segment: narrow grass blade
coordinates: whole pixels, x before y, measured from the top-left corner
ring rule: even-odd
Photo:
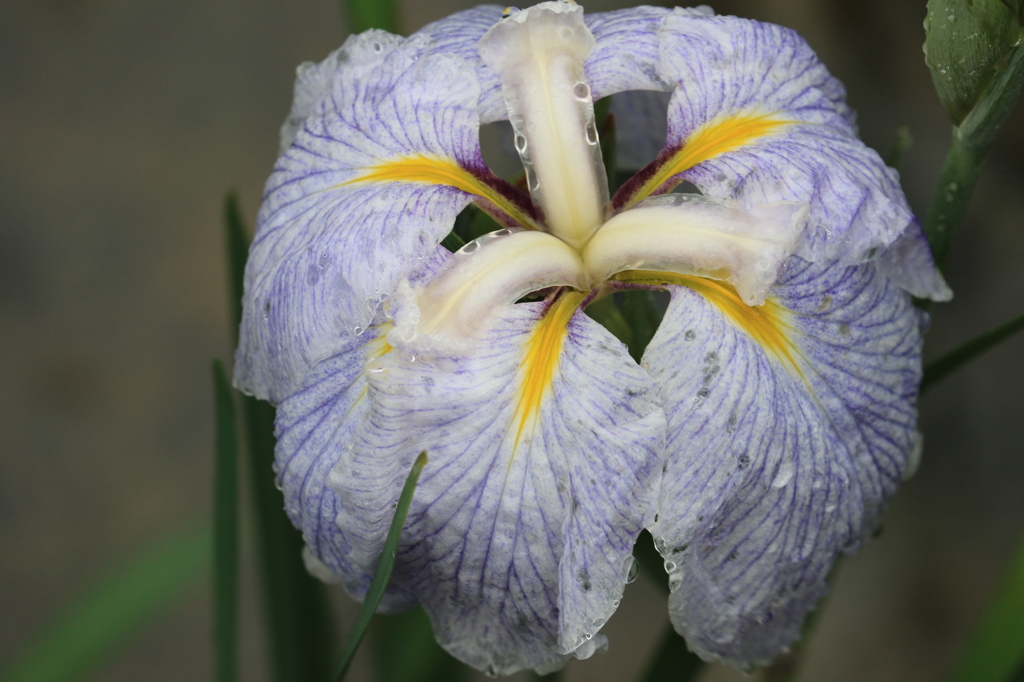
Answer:
[[[422,451],[417,458],[401,492],[377,568],[372,579],[342,657],[337,678],[339,682],[344,679],[350,664],[366,632],[368,626],[383,596],[392,572],[402,528],[419,478],[423,468],[428,462],[427,451]]]
[[[254,507],[255,527],[273,674],[275,682],[321,682],[329,678],[331,670],[333,631],[325,586],[308,574],[302,561],[303,539],[283,512],[283,497],[275,485],[273,467],[275,442],[274,431],[275,409],[267,403],[245,395],[241,402],[247,445],[246,454]],[[225,231],[228,248],[229,288],[238,305],[233,307],[233,325],[236,331],[240,319],[244,272],[249,242],[235,196],[229,193],[225,205]]]
[[[998,588],[980,627],[977,631],[968,651],[953,678],[954,682],[1005,682],[1024,662],[1024,538],[1022,538],[1008,571]]]
[[[115,570],[64,611],[21,655],[0,677],[3,682],[68,682],[86,677],[131,640],[143,626],[181,597],[187,589],[195,586],[210,562],[211,533],[208,524],[204,523],[161,539]]]
[[[649,663],[644,675],[640,678],[642,682],[688,682],[695,679],[703,667],[703,663],[696,655],[689,651],[684,639],[678,635],[670,626],[663,637],[653,660]]]
[[[1003,341],[1009,338],[1024,328],[1024,314],[1009,320],[963,344],[944,356],[928,364],[924,369],[920,390],[921,394],[961,367],[967,364]]]
[[[216,444],[213,563],[214,631],[217,682],[234,682],[237,678],[237,617],[238,595],[238,478],[237,431],[234,396],[223,365],[218,359],[213,365],[216,417]]]
[[[246,235],[243,219],[236,192],[230,191],[225,198],[224,209],[224,222],[229,283],[229,309],[233,343],[237,344],[242,311],[243,285],[243,279],[245,266],[248,255],[249,240]]]
[[[397,13],[394,0],[345,0],[343,10],[347,10],[347,15],[349,19],[349,25],[351,33],[360,33],[368,29],[375,28],[381,29],[397,34]]]

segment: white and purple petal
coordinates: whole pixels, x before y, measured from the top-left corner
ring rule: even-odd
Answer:
[[[483,63],[478,50],[478,44],[483,35],[502,18],[503,7],[498,5],[483,5],[458,12],[422,27],[416,34],[428,37],[436,42],[429,52],[451,54],[462,58],[474,68],[480,88],[479,113],[481,123],[490,123],[509,118],[498,75]]]
[[[827,591],[826,577],[838,553],[853,551],[872,532],[887,499],[912,468],[921,441],[916,428],[916,395],[920,378],[921,318],[908,295],[870,264],[851,266],[812,264],[794,256],[775,287],[772,300],[762,309],[731,308],[723,292],[677,287],[663,323],[642,360],[659,388],[668,420],[668,461],[657,522],[651,529],[670,575],[670,615],[676,628],[703,658],[723,660],[744,668],[771,660],[797,639],[804,616]]]
[[[896,240],[914,219],[899,187],[898,174],[883,163],[878,154],[857,140],[853,113],[844,101],[844,88],[827,71],[801,37],[784,27],[731,17],[698,17],[674,14],[665,18],[660,29],[660,76],[677,86],[668,109],[667,157],[684,147],[690,138],[702,134],[707,142],[719,134],[720,149],[675,176],[675,181],[690,180],[710,197],[733,197],[748,203],[795,201],[810,203],[810,221],[797,253],[808,260],[835,259],[846,265],[869,260]],[[770,124],[744,139],[741,128],[729,128],[736,120],[759,120]]]
[[[507,307],[470,352],[442,352],[421,335],[393,333],[396,349],[371,363],[368,373],[371,403],[366,421],[355,434],[354,447],[339,461],[330,483],[343,502],[339,525],[345,529],[354,573],[343,576],[351,591],[360,594],[379,556],[397,495],[416,454],[427,449],[430,460],[422,475],[406,522],[392,580],[398,589],[416,596],[430,615],[437,640],[458,659],[497,675],[527,668],[550,672],[571,656],[588,657],[604,640],[598,631],[617,606],[632,562],[632,545],[641,529],[652,521],[662,463],[664,416],[651,400],[649,379],[629,358],[623,345],[579,311],[571,316],[547,388],[530,399],[530,349],[541,342],[534,333],[557,304],[527,303]],[[575,297],[559,314],[571,314],[580,296]]]
[[[485,174],[479,151],[476,80],[472,69],[460,58],[442,54],[423,56],[428,38],[384,39],[388,35],[373,31],[354,37],[319,70],[309,89],[330,80],[330,90],[321,96],[304,95],[300,113],[305,115],[290,148],[280,157],[268,181],[247,266],[243,321],[235,375],[237,386],[262,398],[278,401],[293,392],[313,365],[336,354],[374,320],[382,300],[392,294],[401,278],[418,276],[437,267],[447,254],[438,244],[450,230],[456,216],[475,196],[444,184],[410,181],[359,181],[370,169],[410,159],[428,159],[471,173]],[[336,69],[330,78],[320,71],[328,67]],[[449,81],[462,83],[460,88],[447,88]]]

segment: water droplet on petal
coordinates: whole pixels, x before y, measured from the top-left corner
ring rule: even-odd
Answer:
[[[625,581],[627,584],[632,583],[637,579],[639,572],[639,563],[635,557],[632,556],[628,557],[626,562],[627,568]]]
[[[573,93],[576,98],[580,100],[588,100],[592,94],[589,85],[584,82],[577,82],[574,86]]]

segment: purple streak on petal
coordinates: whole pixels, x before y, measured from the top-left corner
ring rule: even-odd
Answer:
[[[304,114],[291,146],[279,159],[268,181],[247,268],[243,320],[235,374],[237,386],[262,398],[279,401],[299,387],[306,373],[318,362],[341,352],[358,331],[370,324],[403,277],[418,278],[439,268],[448,254],[438,244],[449,232],[456,216],[473,197],[452,187],[401,182],[345,185],[367,167],[404,156],[429,155],[452,160],[470,171],[484,171],[479,149],[476,82],[471,67],[456,56],[428,53],[433,41],[423,35],[401,40],[382,32],[371,31],[351,38],[321,66],[315,68],[317,88],[329,81],[330,89],[315,97],[313,86],[296,88],[304,94],[295,111]],[[447,87],[450,81],[464,84],[458,89]]]
[[[363,569],[343,577],[353,593],[365,588],[384,539],[391,509],[411,460],[409,452],[428,449],[431,462],[422,475],[406,525],[393,579],[398,587],[417,596],[431,617],[437,639],[455,656],[480,669],[505,674],[524,668],[550,670],[561,666],[569,653],[588,654],[601,622],[613,612],[627,577],[623,570],[639,530],[652,519],[661,467],[663,416],[649,398],[650,383],[617,340],[580,312],[572,319],[550,394],[541,406],[538,429],[526,433],[513,457],[511,449],[517,427],[518,373],[527,340],[545,308],[542,304],[512,305],[480,342],[465,352],[437,351],[415,339],[384,356],[367,375],[373,404],[354,439],[355,448],[332,474],[331,485],[345,503],[339,520],[349,544],[348,564]]]
[[[826,592],[826,577],[837,553],[854,551],[873,530],[885,503],[907,472],[919,442],[916,426],[916,393],[920,376],[921,320],[908,295],[879,273],[876,264],[848,267],[808,263],[793,256],[772,293],[791,314],[784,320],[803,377],[767,352],[699,293],[685,289],[674,290],[672,303],[643,360],[662,393],[668,419],[668,466],[663,485],[659,521],[651,528],[665,559],[677,565],[671,580],[670,614],[676,627],[701,656],[745,667],[770,660],[797,639],[804,616]]]

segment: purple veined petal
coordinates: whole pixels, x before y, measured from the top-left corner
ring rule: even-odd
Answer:
[[[427,36],[399,39],[377,30],[351,38],[320,67],[308,67],[297,88],[301,100],[293,111],[301,121],[292,144],[279,159],[268,181],[247,266],[243,318],[235,375],[239,388],[275,402],[292,393],[316,362],[336,354],[374,320],[403,278],[415,279],[435,270],[448,256],[438,244],[450,230],[458,213],[471,201],[482,198],[530,223],[528,198],[488,173],[479,152],[476,79],[470,66],[456,56],[424,53],[433,43]],[[329,91],[316,95],[317,88],[330,81]]]
[[[628,183],[613,200],[618,210],[654,193],[667,191],[680,181],[689,180],[710,197],[737,199],[746,204],[797,201],[810,203],[809,226],[795,253],[808,260],[835,259],[848,265],[876,258],[905,231],[914,219],[899,186],[897,172],[886,167],[879,156],[856,138],[852,112],[845,103],[843,86],[831,77],[806,43],[790,29],[732,17],[700,17],[669,15],[660,27],[660,76],[677,86],[669,105],[667,144],[659,158]]]
[[[906,293],[878,271],[877,263],[852,266],[812,264],[793,256],[765,307],[745,307],[720,284],[694,279],[673,291],[673,300],[642,361],[659,388],[668,421],[668,458],[657,522],[650,528],[669,573],[671,620],[692,649],[708,660],[721,659],[742,668],[772,660],[797,638],[805,615],[827,591],[826,577],[837,554],[854,551],[873,530],[887,499],[913,467],[921,447],[916,425],[916,396],[921,373],[921,316]]]
[[[393,324],[383,321],[366,330],[357,341],[338,354],[319,363],[307,376],[302,386],[279,404],[276,419],[275,471],[285,500],[285,510],[295,527],[301,530],[306,545],[307,563],[318,577],[332,581],[356,574],[359,570],[350,563],[351,544],[335,521],[342,510],[342,499],[328,485],[329,475],[349,449],[353,433],[366,418],[369,405],[364,369],[367,362],[391,351],[384,337]],[[402,610],[415,604],[415,598],[399,589],[389,589],[382,603],[383,611]]]
[[[478,51],[478,43],[482,36],[502,18],[503,7],[498,5],[482,5],[467,10],[461,11],[427,25],[418,31],[416,35],[424,35],[436,41],[436,45],[431,49],[431,53],[446,53],[461,57],[474,68],[480,88],[479,113],[481,123],[490,123],[508,118],[505,102],[501,90],[501,83],[498,75],[483,63]]]
[[[632,561],[632,545],[641,529],[652,521],[662,464],[663,414],[650,398],[650,380],[607,331],[576,310],[583,295],[568,292],[552,304],[530,303],[507,306],[473,348],[449,352],[421,337],[392,330],[396,349],[367,365],[371,407],[353,438],[354,446],[333,471],[329,483],[342,501],[338,522],[351,550],[343,563],[356,571],[342,577],[355,595],[364,590],[382,547],[394,504],[415,454],[427,449],[431,463],[423,470],[404,529],[391,583],[416,597],[430,616],[436,638],[454,656],[479,669],[501,675],[529,667],[545,672],[560,668],[570,656],[587,657],[605,641],[599,630],[618,604]]]
[[[954,295],[936,266],[927,238],[919,221],[914,220],[907,229],[885,252],[879,259],[879,269],[899,286],[915,297],[937,301],[950,301]]]
[[[585,70],[595,100],[617,93],[632,90],[669,91],[675,84],[662,78],[658,70],[660,60],[659,55],[658,30],[663,20],[674,13],[686,16],[711,16],[714,12],[706,6],[689,9],[642,6],[633,8],[584,15],[586,22],[595,38],[596,46],[586,62]]]

